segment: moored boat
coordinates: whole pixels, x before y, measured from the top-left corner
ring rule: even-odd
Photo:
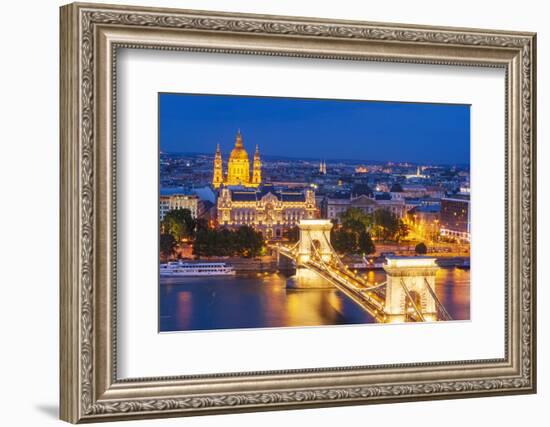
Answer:
[[[164,264],[160,264],[159,273],[160,271],[160,276],[167,277],[182,277],[205,276],[219,276],[234,275],[236,274],[235,270],[232,266],[225,263],[201,263],[176,261],[178,262],[169,262]]]

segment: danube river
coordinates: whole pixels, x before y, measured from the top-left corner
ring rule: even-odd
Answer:
[[[343,294],[335,289],[286,289],[287,276],[281,273],[252,274],[221,277],[161,278],[160,291],[160,332],[177,331],[252,328],[296,326],[311,326],[373,323],[372,317]],[[470,271],[456,268],[440,268],[436,278],[436,294],[454,320],[468,320],[470,316]],[[385,281],[385,273],[381,270],[367,272],[368,281],[373,284]]]

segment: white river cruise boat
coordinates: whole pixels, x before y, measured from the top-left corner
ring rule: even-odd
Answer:
[[[160,264],[160,276],[167,277],[203,276],[216,276],[235,275],[235,271],[233,267],[224,263],[188,263],[179,261],[177,262],[171,262],[163,264]]]

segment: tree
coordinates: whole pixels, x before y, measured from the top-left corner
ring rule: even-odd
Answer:
[[[161,223],[161,232],[165,234],[169,234],[173,237],[176,242],[180,242],[187,234],[184,224],[179,222],[174,218],[169,216],[170,217],[165,217]]]
[[[343,229],[352,233],[356,235],[365,231],[367,229],[366,228],[365,224],[361,221],[357,219],[349,219],[344,223],[343,224]]]
[[[426,245],[422,242],[420,243],[418,243],[415,247],[415,252],[420,255],[426,254],[428,250]]]
[[[208,251],[208,239],[209,229],[201,229],[196,232],[195,240],[193,246],[193,253],[198,259],[202,256],[206,256]]]
[[[358,241],[358,250],[364,254],[371,254],[375,252],[375,246],[373,242],[369,233],[365,231],[363,231],[359,234]]]
[[[165,233],[160,235],[160,251],[161,257],[167,259],[171,257],[173,253],[176,246],[176,241],[172,235],[170,234]]]
[[[245,257],[255,257],[259,255],[261,251],[263,246],[263,242],[261,234],[257,232],[248,226],[241,226],[236,232],[236,239],[238,250],[240,254]]]
[[[357,242],[356,235],[352,232],[344,230],[336,230],[331,233],[331,241],[332,245],[337,252],[342,253],[357,253]]]
[[[358,208],[349,208],[342,214],[340,218],[343,228],[356,233],[369,229],[372,225],[372,215],[366,213]]]
[[[386,209],[380,209],[375,211],[373,221],[374,222],[376,235],[383,240],[392,240],[396,234],[399,228],[399,220],[395,214]]]
[[[220,256],[233,256],[236,251],[235,239],[233,234],[230,230],[226,229],[222,229],[222,230],[218,232],[217,245],[218,252]]]
[[[263,240],[260,233],[247,226],[241,226],[238,230],[234,231],[226,229],[219,230],[199,228],[196,233],[193,249],[193,253],[198,259],[202,256],[232,256],[255,257],[261,254],[263,250]]]
[[[193,218],[189,209],[177,209],[167,212],[161,224],[164,233],[170,233],[176,240],[178,242],[185,238],[189,238],[193,237],[195,233],[196,223],[195,219]]]
[[[195,232],[201,229],[207,229],[208,227],[208,221],[204,218],[197,218],[195,221]]]
[[[349,208],[340,216],[341,226],[335,225],[331,231],[331,242],[336,251],[343,253],[355,254],[356,253],[373,253],[375,249],[369,231],[373,225],[373,216],[358,208]]]

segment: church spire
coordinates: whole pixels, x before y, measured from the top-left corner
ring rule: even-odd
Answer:
[[[259,149],[259,147],[256,143],[256,148],[254,156],[253,164],[252,183],[252,184],[256,185],[260,185],[261,183],[261,163]]]
[[[223,174],[222,165],[223,163],[221,153],[220,146],[221,145],[217,144],[216,149],[214,161],[214,167],[212,184],[216,189],[220,187],[223,182]]]
[[[237,132],[235,144],[236,149],[237,148],[243,148],[242,136],[239,128]]]
[[[326,161],[320,161],[319,168],[319,173],[323,175],[326,175],[327,171],[326,170]]]

